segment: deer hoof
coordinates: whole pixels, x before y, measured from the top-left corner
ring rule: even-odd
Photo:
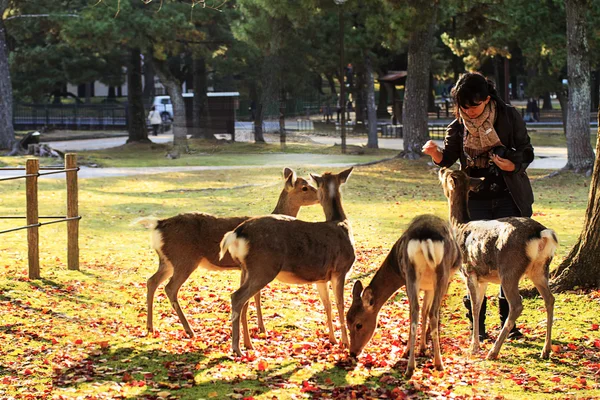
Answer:
[[[550,354],[550,350],[548,348],[548,350],[544,348],[541,354],[541,358],[544,359],[548,359]]]
[[[408,379],[409,379],[413,376],[414,372],[414,367],[412,368],[408,367],[405,373],[405,377]]]
[[[489,360],[496,360],[498,358],[498,354],[493,352],[494,351],[490,351],[487,356],[486,358]]]
[[[440,365],[435,365],[436,370],[439,371],[443,371],[444,369],[444,368],[443,364],[438,364]]]

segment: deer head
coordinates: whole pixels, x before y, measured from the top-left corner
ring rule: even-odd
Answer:
[[[379,310],[375,308],[374,295],[372,289],[368,286],[363,292],[363,286],[360,281],[356,281],[353,288],[352,295],[352,304],[348,311],[346,316],[350,339],[350,352],[351,356],[356,356],[360,354],[373,335],[377,325],[377,319]]]

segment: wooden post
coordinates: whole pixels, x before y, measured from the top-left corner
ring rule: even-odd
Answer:
[[[39,223],[38,196],[38,186],[39,160],[35,159],[28,159],[26,162],[26,174],[31,176],[26,176],[26,199],[27,225],[34,225]],[[39,252],[39,226],[27,228],[28,250],[29,279],[40,279]]]
[[[68,270],[79,270],[79,249],[78,240],[79,220],[77,219],[67,221],[68,249]],[[78,186],[77,171],[66,171],[67,193],[67,218],[78,217]],[[65,169],[77,168],[76,154],[70,153],[65,155]]]

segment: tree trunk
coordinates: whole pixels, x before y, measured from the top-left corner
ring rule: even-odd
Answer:
[[[545,92],[542,96],[543,102],[542,109],[545,110],[551,110],[553,109],[552,102],[550,94],[550,92]]]
[[[169,69],[168,63],[164,61],[153,60],[155,70],[167,92],[170,97],[173,108],[173,144],[174,148],[171,157],[176,158],[182,153],[187,152],[187,125],[185,104],[183,98],[182,84],[178,79],[173,76]]]
[[[568,87],[569,93],[568,97],[567,142],[568,160],[565,169],[573,169],[577,171],[583,171],[591,169],[594,163],[594,153],[590,143],[590,78],[589,47],[587,37],[587,26],[588,0],[566,0],[567,26],[567,41]]]
[[[577,242],[570,252],[566,259],[562,262],[555,272],[551,282],[551,286],[554,291],[561,291],[574,289],[574,287],[599,289],[600,285],[600,140],[598,140],[596,147],[596,158],[591,182],[587,208],[583,224],[583,229]],[[600,107],[598,110],[598,119],[600,122]],[[600,127],[597,132],[600,136]]]
[[[368,53],[364,56],[365,70],[365,78],[364,80],[366,88],[366,105],[368,121],[368,137],[367,148],[378,148],[377,123],[377,113],[375,101],[374,73],[371,59]]]
[[[379,96],[377,108],[377,118],[390,118],[391,116],[388,110],[388,94],[387,83],[380,81],[379,90]]]
[[[143,67],[144,80],[143,97],[152,101],[155,96],[155,73],[154,68],[152,62],[145,61]]]
[[[8,56],[8,49],[6,39],[6,31],[4,26],[4,22],[1,16],[8,5],[8,0],[0,0],[0,149],[7,149],[11,150],[15,147],[17,143],[15,139],[13,121],[13,103],[12,86],[9,67]]]
[[[428,129],[428,107],[429,76],[435,18],[438,3],[431,3],[424,1],[415,2],[415,7],[419,6],[421,14],[425,22],[417,27],[409,36],[408,53],[408,65],[402,116],[404,144],[403,156],[410,159],[415,159],[421,156],[421,148],[429,138]]]
[[[207,97],[206,70],[206,63],[204,57],[195,57],[193,60],[193,72],[194,76],[193,81],[194,92],[193,105],[193,122],[192,137],[197,138],[202,138],[208,140],[214,140],[214,136],[213,132],[209,130],[209,124],[207,124],[208,114],[209,111],[207,105],[208,98]]]
[[[130,50],[129,55],[129,61],[127,70],[128,98],[128,104],[129,136],[126,143],[135,142],[151,142],[148,138],[147,123],[147,119],[144,107],[142,93],[143,93],[142,84],[141,56],[140,49],[135,48]]]
[[[568,97],[566,91],[560,90],[556,92],[556,95],[560,106],[563,124],[563,131],[566,137],[567,132],[568,110]]]

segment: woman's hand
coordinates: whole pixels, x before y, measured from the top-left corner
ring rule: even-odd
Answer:
[[[442,160],[443,159],[443,155],[440,149],[434,141],[430,140],[423,145],[422,150],[423,153],[430,156],[434,162],[439,164]]]
[[[493,154],[491,158],[491,159],[498,167],[499,168],[504,171],[511,172],[515,170],[515,164],[511,161],[507,159],[497,156],[499,155]]]

